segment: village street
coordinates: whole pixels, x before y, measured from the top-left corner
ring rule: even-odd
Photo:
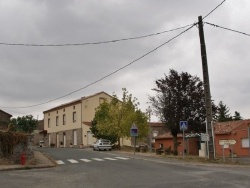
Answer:
[[[122,187],[191,187],[250,187],[250,166],[232,166],[209,164],[201,164],[187,163],[180,161],[174,161],[159,157],[145,157],[139,154],[134,155],[113,151],[94,151],[90,149],[84,149],[84,150],[68,148],[45,148],[41,150],[51,157],[57,164],[55,168],[32,169],[22,170],[0,171],[0,183],[2,188],[7,188],[18,187],[22,188],[27,187],[56,187],[60,188],[73,187]]]

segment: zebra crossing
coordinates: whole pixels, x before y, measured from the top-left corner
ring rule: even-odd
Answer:
[[[117,157],[109,158],[111,157],[107,157],[103,158],[99,158],[83,159],[85,158],[76,160],[74,159],[68,159],[65,161],[61,160],[57,160],[55,161],[58,165],[62,165],[68,163],[68,162],[74,164],[80,163],[81,162],[88,163],[96,161],[96,162],[111,161],[124,160],[128,160],[131,158],[125,157]]]

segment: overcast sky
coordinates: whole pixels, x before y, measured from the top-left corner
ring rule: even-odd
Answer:
[[[0,44],[0,108],[16,117],[31,114],[36,118],[43,119],[43,111],[67,102],[102,91],[111,94],[115,93],[121,98],[122,88],[127,88],[128,92],[138,99],[141,110],[145,111],[148,106],[148,96],[156,94],[150,89],[155,87],[156,79],[163,78],[164,74],[168,74],[170,69],[174,69],[180,72],[187,72],[202,79],[202,71],[198,28],[195,26],[180,36],[122,70],[88,87],[63,98],[46,103],[54,99],[68,94],[94,82],[141,57],[172,38],[187,28],[165,33],[158,35],[140,39],[94,45],[83,45],[58,47],[52,46],[48,47],[18,46]],[[0,43],[25,44],[77,44],[98,42],[147,35],[169,30],[195,23],[200,15],[204,17],[223,1],[221,0],[212,0],[206,1],[194,0],[69,0],[0,0]],[[218,28],[205,24],[204,28],[212,99],[218,104],[221,100],[230,108],[231,116],[237,111],[247,120],[250,116],[249,112],[250,74],[250,37],[245,35]],[[203,21],[250,34],[250,0],[227,0],[207,17]],[[28,108],[5,108],[8,107],[25,107],[39,104],[45,102],[46,104]]]

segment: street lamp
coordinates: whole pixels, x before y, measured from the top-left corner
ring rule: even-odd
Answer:
[[[150,142],[149,147],[151,153],[152,151],[152,133],[150,124],[151,118],[152,109],[149,107],[151,106],[149,106],[146,111],[147,111],[149,120],[148,124],[149,126],[149,136]]]

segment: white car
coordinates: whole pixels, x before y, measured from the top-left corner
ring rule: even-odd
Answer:
[[[112,147],[111,142],[108,140],[104,139],[100,139],[94,144],[93,145],[93,150],[107,150],[111,151]]]

